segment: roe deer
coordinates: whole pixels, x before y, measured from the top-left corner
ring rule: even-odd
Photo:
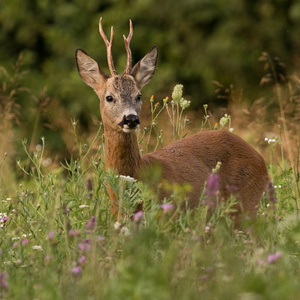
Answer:
[[[231,195],[228,186],[235,187],[235,195],[238,201],[237,209],[239,213],[245,210],[251,215],[255,216],[263,193],[270,180],[264,160],[254,149],[239,137],[227,131],[204,131],[182,139],[156,152],[140,155],[136,134],[136,130],[140,125],[139,117],[141,110],[141,90],[151,79],[155,72],[158,53],[158,49],[155,45],[151,51],[147,54],[132,68],[132,59],[130,44],[133,32],[131,19],[130,23],[130,32],[127,38],[123,35],[127,54],[127,63],[123,75],[118,75],[113,63],[112,48],[114,34],[112,26],[110,40],[109,42],[102,28],[102,18],[99,20],[99,31],[106,45],[108,63],[110,75],[106,74],[91,57],[82,50],[77,48],[76,55],[77,67],[82,80],[88,85],[93,88],[100,100],[100,111],[103,123],[105,139],[105,168],[115,169],[118,174],[140,179],[140,170],[155,163],[161,167],[161,177],[172,183],[189,183],[193,189],[188,193],[190,207],[198,206],[201,193],[210,174],[217,163],[221,162],[219,173],[219,185],[220,199],[226,199]],[[118,209],[115,195],[108,185],[108,190],[112,206],[111,213],[116,213]]]

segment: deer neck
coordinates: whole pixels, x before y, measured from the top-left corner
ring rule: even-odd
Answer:
[[[135,132],[129,133],[125,133],[121,131],[117,131],[110,129],[104,128],[105,144],[105,169],[114,169],[119,175],[130,176],[137,179],[137,174],[138,170],[141,165],[141,157],[139,151],[136,133]]]

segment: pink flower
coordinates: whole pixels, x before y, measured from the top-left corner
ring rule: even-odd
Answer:
[[[7,280],[8,274],[6,273],[0,273],[0,288],[5,291],[9,290],[8,289],[8,285]],[[1,293],[0,294],[2,297]]]
[[[75,274],[79,274],[83,271],[82,270],[80,266],[77,266],[72,268],[72,272]]]
[[[84,264],[86,260],[86,256],[81,256],[78,261],[79,264]]]
[[[98,236],[97,239],[99,242],[106,240],[104,239],[106,238],[102,236]]]
[[[78,232],[72,229],[69,231],[70,238],[71,237],[73,237],[79,235]]]
[[[140,219],[141,219],[143,215],[143,211],[142,210],[138,211],[138,212],[134,214],[133,219],[135,221],[140,221]]]
[[[95,228],[96,222],[96,217],[94,216],[92,216],[91,219],[89,219],[86,225],[86,229],[94,230],[93,229]]]
[[[174,205],[172,204],[163,204],[159,206],[163,209],[163,213],[166,213],[174,207]]]
[[[82,251],[86,248],[85,247],[84,244],[80,243],[78,245],[78,249]]]
[[[211,174],[208,179],[206,184],[205,193],[207,196],[212,197],[216,195],[219,190],[219,175],[217,174]]]
[[[270,254],[267,259],[268,262],[271,263],[272,263],[278,260],[281,256],[282,255],[278,252],[274,253],[276,254]]]
[[[87,250],[85,251],[89,251],[91,246],[90,244],[91,240],[89,239],[83,239],[83,242],[78,244],[78,249],[82,251]]]
[[[29,243],[29,240],[27,239],[23,239],[22,241],[22,245],[25,245]]]
[[[55,232],[54,231],[50,231],[49,235],[48,233],[48,238],[49,240],[53,239],[53,238],[55,234]]]
[[[259,266],[260,266],[264,265],[265,261],[263,260],[259,260],[258,262]]]

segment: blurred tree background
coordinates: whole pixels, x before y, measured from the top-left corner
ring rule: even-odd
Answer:
[[[285,64],[290,73],[297,72],[300,68],[300,0],[113,0],[0,0],[0,65],[8,72],[0,71],[0,77],[2,93],[14,98],[15,108],[18,121],[15,140],[19,142],[24,136],[31,140],[31,144],[37,144],[40,136],[45,136],[53,151],[60,151],[64,156],[73,152],[67,141],[70,136],[71,125],[70,118],[78,119],[86,130],[99,119],[98,100],[93,91],[82,82],[77,72],[74,56],[76,48],[82,48],[99,63],[101,67],[107,70],[106,49],[98,31],[99,19],[102,15],[104,29],[108,35],[110,26],[114,25],[115,37],[113,51],[116,68],[121,73],[124,69],[126,58],[122,34],[128,34],[129,28],[128,20],[132,19],[134,26],[134,34],[131,46],[134,62],[138,61],[156,44],[159,49],[159,58],[157,71],[151,83],[144,89],[144,101],[154,93],[157,100],[170,94],[175,84],[180,83],[184,85],[185,97],[192,99],[192,109],[200,109],[204,103],[221,103],[214,92],[215,88],[211,81],[217,81],[226,86],[233,84],[244,91],[243,98],[250,102],[261,97],[260,78],[264,75],[262,66],[258,61],[262,51],[266,51],[272,56],[278,56]],[[21,53],[23,58],[15,65]]]

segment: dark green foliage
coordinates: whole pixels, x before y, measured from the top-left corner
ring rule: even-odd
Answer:
[[[294,70],[299,69],[300,60],[298,56],[300,30],[299,25],[300,5],[295,1],[261,1],[245,0],[215,1],[195,0],[175,1],[171,0],[103,1],[94,0],[82,1],[59,0],[54,1],[18,0],[2,0],[0,4],[0,52],[1,62],[7,67],[15,62],[20,52],[24,52],[24,63],[31,71],[28,80],[32,89],[40,90],[46,85],[50,95],[60,98],[64,105],[72,115],[88,117],[97,107],[97,100],[92,92],[80,82],[74,61],[74,53],[77,48],[83,48],[100,63],[102,67],[107,68],[105,48],[98,32],[98,21],[101,15],[106,32],[113,24],[115,31],[115,39],[114,52],[117,69],[121,72],[124,68],[125,54],[122,35],[128,33],[128,19],[132,18],[134,25],[134,36],[131,47],[135,61],[139,60],[155,44],[160,49],[158,72],[151,89],[155,93],[169,93],[174,84],[179,82],[185,85],[187,94],[194,98],[194,107],[214,100],[212,80],[217,80],[227,85],[233,82],[236,86],[247,89],[250,97],[255,95],[256,91],[250,92],[258,83],[260,68],[257,61],[262,51],[267,51],[272,56],[278,56]]]

